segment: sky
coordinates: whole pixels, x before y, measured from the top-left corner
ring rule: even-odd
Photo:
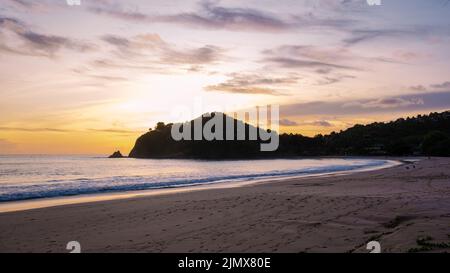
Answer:
[[[127,154],[134,144],[136,138],[160,121],[169,122],[187,121],[206,111],[231,111],[263,105],[280,105],[280,131],[311,136],[343,130],[351,126],[450,109],[450,0],[381,0],[380,6],[369,6],[366,0],[301,0],[191,1],[185,0],[149,1],[81,0],[81,5],[69,5],[67,0],[1,0],[0,6],[0,154],[108,154],[118,149]]]

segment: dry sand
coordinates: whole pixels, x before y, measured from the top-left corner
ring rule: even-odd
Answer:
[[[67,242],[75,240],[81,242],[82,252],[367,252],[366,243],[372,239],[380,242],[382,252],[405,252],[412,250],[439,252],[449,252],[450,234],[450,159],[433,158],[382,170],[365,172],[348,175],[312,178],[298,178],[281,181],[268,182],[237,188],[217,189],[80,204],[5,213],[0,213],[0,252],[65,252]],[[417,240],[429,236],[434,239],[418,245]]]

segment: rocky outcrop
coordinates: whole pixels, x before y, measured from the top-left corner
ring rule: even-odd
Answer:
[[[120,151],[118,151],[114,152],[111,156],[110,154],[109,158],[123,158],[123,156]]]

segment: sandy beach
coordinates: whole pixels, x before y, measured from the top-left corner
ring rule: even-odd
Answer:
[[[289,179],[282,181],[268,181],[242,187],[204,190],[70,205],[4,213],[0,213],[0,252],[68,252],[65,248],[68,241],[79,241],[83,252],[310,252],[366,252],[366,242],[373,240],[380,242],[382,252],[448,252],[450,240],[450,158],[431,158],[412,164],[405,164],[387,169],[335,176]]]

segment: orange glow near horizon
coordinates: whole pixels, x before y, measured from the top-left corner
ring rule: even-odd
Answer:
[[[416,1],[408,6],[391,0],[378,7],[367,6],[364,1],[313,1],[305,0],[281,2],[249,0],[244,6],[242,1],[180,1],[175,5],[160,1],[87,1],[77,7],[65,5],[64,1],[17,1],[7,0],[0,3],[0,154],[109,154],[118,149],[128,155],[137,137],[159,122],[177,122],[189,120],[205,112],[243,109],[260,105],[280,105],[281,133],[298,133],[309,136],[343,130],[351,126],[450,109],[450,63],[445,61],[450,59],[448,26],[450,22],[449,9],[433,1]],[[181,121],[172,114],[181,109],[189,109]],[[195,108],[196,99],[201,99],[203,106],[201,110]]]

